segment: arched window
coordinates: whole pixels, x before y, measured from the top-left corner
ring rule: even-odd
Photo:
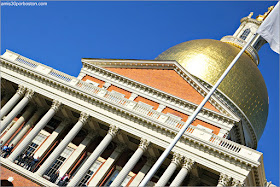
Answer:
[[[240,37],[241,39],[245,40],[249,34],[250,33],[250,29],[248,27],[247,30],[246,28]]]

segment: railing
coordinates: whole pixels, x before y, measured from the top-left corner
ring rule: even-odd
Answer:
[[[77,87],[88,92],[89,93],[93,93],[91,94],[97,95],[101,90],[101,88],[97,87],[94,86],[83,81],[79,81],[76,85],[76,87]]]
[[[220,137],[214,134],[211,134],[210,138],[207,141],[212,144],[213,144],[218,147],[235,152],[235,153],[239,153],[242,147],[240,147],[242,146],[231,141]],[[186,134],[193,134],[194,131],[198,131],[202,132],[201,134],[207,133],[206,131],[195,126],[190,125],[187,129],[185,133]]]
[[[170,127],[177,130],[180,130],[184,124],[184,122],[180,120],[180,121],[171,117],[168,117],[168,118],[165,123],[166,124]]]
[[[213,134],[209,141],[213,143],[217,146],[230,150],[237,153],[241,150],[241,147],[237,144],[233,142],[226,139],[220,137]]]
[[[104,98],[108,99],[107,100],[119,105],[126,106],[127,106],[127,104],[131,101],[129,100],[124,98],[116,94],[114,94],[108,91],[106,91],[106,95],[105,93]]]
[[[137,104],[133,109],[134,111],[143,115],[149,116],[150,117],[154,119],[157,119],[163,114],[152,109],[150,109],[138,103]]]
[[[16,59],[16,61],[26,65],[30,67],[35,68],[40,64],[36,62],[27,58],[20,56]]]
[[[178,132],[182,127],[186,123],[180,120],[175,119],[166,114],[161,113],[157,111],[146,107],[137,103],[135,106],[135,102],[122,97],[117,94],[112,93],[107,90],[100,88],[73,77],[61,72],[48,67],[49,66],[42,65],[36,62],[21,56],[20,56],[14,60],[18,63],[24,64],[28,68],[32,68],[36,70],[38,65],[43,66],[50,69],[49,73],[47,75],[71,85],[85,92],[107,100],[119,106],[128,108],[131,103],[133,107],[129,109],[146,117],[153,118],[151,119],[158,120],[162,116],[167,119],[165,121],[160,123],[163,125]],[[194,136],[201,139],[202,137],[205,141],[205,134],[211,137],[207,141],[212,144],[223,149],[235,152],[235,153],[239,153],[243,147],[248,153],[249,148],[240,145],[236,143],[220,137],[214,134],[205,131],[194,126],[190,125],[184,134]],[[202,135],[196,135],[198,134],[193,132],[203,132]],[[75,84],[71,84],[72,81],[76,82]]]
[[[67,82],[70,82],[73,78],[73,77],[59,71],[52,69],[49,74],[50,75],[57,78]]]

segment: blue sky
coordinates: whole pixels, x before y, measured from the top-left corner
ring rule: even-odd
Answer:
[[[1,6],[1,55],[8,49],[32,59],[74,76],[77,76],[82,66],[81,58],[141,59],[153,59],[167,49],[181,42],[197,39],[214,39],[219,40],[226,35],[232,35],[239,26],[241,18],[247,16],[250,12],[254,12],[253,18],[267,11],[268,7],[277,3],[273,1],[242,1],[232,2],[222,1],[210,2],[206,1],[154,2],[98,2],[94,1],[76,2],[63,2],[47,1],[48,5],[41,7],[25,7],[21,6],[15,7]],[[259,68],[263,75],[267,86],[270,104],[267,125],[262,137],[259,142],[257,150],[263,152],[266,175],[268,180],[279,187],[279,60],[279,55],[273,52],[266,43],[259,52],[260,60]]]

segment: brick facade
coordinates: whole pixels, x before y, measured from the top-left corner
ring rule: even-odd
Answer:
[[[9,177],[13,177],[15,179],[12,182],[13,185],[18,187],[21,186],[27,187],[32,186],[32,187],[37,186],[41,186],[33,182],[28,179],[27,179],[20,175],[2,166],[0,166],[0,179],[3,180],[8,180]]]
[[[168,93],[196,104],[200,104],[204,97],[199,93],[179,75],[173,70],[146,69],[120,68],[109,68],[107,67],[106,69],[132,79],[150,86]],[[220,111],[213,106],[213,105],[208,102],[205,105],[205,107],[214,111],[218,112]]]

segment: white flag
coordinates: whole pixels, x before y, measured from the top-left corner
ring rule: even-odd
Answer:
[[[280,37],[279,39],[280,31],[280,27],[279,29],[280,23],[280,16],[279,1],[276,5],[266,18],[256,32],[260,35],[268,42],[272,50],[279,54],[280,54],[280,41],[279,43]]]

